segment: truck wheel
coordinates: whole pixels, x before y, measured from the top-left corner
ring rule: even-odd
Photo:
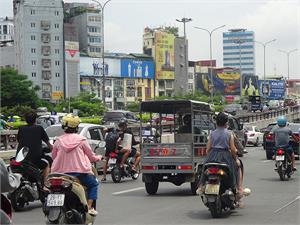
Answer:
[[[149,195],[153,195],[156,194],[158,189],[159,183],[158,181],[154,181],[150,183],[145,182],[145,185],[146,191]]]

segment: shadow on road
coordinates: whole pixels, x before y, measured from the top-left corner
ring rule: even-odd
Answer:
[[[208,220],[225,219],[230,218],[232,216],[242,216],[238,214],[237,215],[237,211],[231,211],[223,212],[221,218],[212,218],[212,217],[209,210],[207,209],[208,210],[203,210],[195,211],[197,210],[190,211],[186,213],[187,217],[192,218],[190,219],[201,220]]]

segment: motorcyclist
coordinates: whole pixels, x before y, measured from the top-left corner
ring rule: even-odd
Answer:
[[[59,137],[54,144],[52,154],[53,159],[53,163],[51,168],[51,172],[56,173],[64,173],[72,176],[76,176],[80,181],[83,185],[87,187],[87,200],[89,212],[92,216],[96,216],[98,213],[92,206],[94,201],[98,200],[97,199],[99,182],[93,173],[91,163],[104,159],[101,155],[95,155],[87,141],[86,138],[81,135],[77,134],[79,125],[81,121],[79,117],[69,114],[63,117],[62,123],[62,127],[66,133]]]
[[[283,148],[287,150],[288,154],[290,154],[292,163],[293,171],[295,171],[297,170],[295,166],[295,154],[294,154],[292,146],[290,146],[289,141],[291,136],[297,143],[299,140],[293,133],[291,129],[288,127],[287,126],[287,120],[284,116],[280,116],[279,118],[278,116],[277,123],[278,127],[276,128],[275,129],[273,133],[274,133],[275,148]]]
[[[131,147],[138,144],[140,144],[140,142],[137,142],[134,137],[133,134],[130,129],[127,128],[127,121],[125,120],[121,120],[118,125],[119,131],[119,138],[117,142],[117,148],[116,153],[122,153],[123,155],[120,165],[121,168],[123,168],[125,162],[128,157],[135,157],[135,160],[132,170],[136,170],[136,168],[140,161],[141,157],[140,158],[140,153],[134,148]],[[124,141],[124,137],[126,133],[127,134],[131,135],[131,145],[129,146],[122,146]]]

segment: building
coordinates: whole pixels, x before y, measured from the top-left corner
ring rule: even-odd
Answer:
[[[14,39],[14,23],[12,18],[4,17],[6,18],[0,18],[0,42],[4,41],[6,42],[15,40]]]
[[[12,45],[0,45],[0,68],[14,68],[15,66],[15,47]]]
[[[64,7],[65,14],[67,15],[65,19],[66,22],[76,25],[78,31],[79,45],[80,52],[84,52],[91,57],[101,57],[102,49],[103,48],[102,43],[102,24],[101,11],[93,6],[87,3],[66,3]]]
[[[14,0],[14,13],[16,60],[16,69],[21,73],[27,75],[28,79],[41,88],[38,94],[40,98],[54,102],[64,97],[65,92],[64,77],[64,59],[63,14],[63,2],[55,0]]]
[[[105,54],[105,64],[104,68],[105,80],[105,101],[109,109],[124,109],[127,104],[147,100],[154,98],[154,85],[155,71],[153,58],[143,54],[106,53]],[[102,66],[101,68],[102,59],[93,57],[81,56],[80,59],[80,87],[81,91],[93,93],[99,98],[102,99]]]
[[[248,31],[245,29],[232,29],[227,32],[223,32],[223,67],[230,67],[241,68],[242,75],[255,75],[255,36],[253,31]]]

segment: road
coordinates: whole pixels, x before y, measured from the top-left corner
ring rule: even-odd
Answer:
[[[252,194],[245,199],[245,207],[226,214],[220,219],[212,219],[209,211],[203,204],[199,196],[191,196],[190,191],[189,183],[178,187],[172,184],[166,183],[161,183],[157,195],[153,196],[148,196],[145,192],[144,185],[140,179],[136,181],[128,179],[119,184],[113,184],[109,175],[106,183],[101,184],[100,196],[98,204],[99,215],[97,217],[95,224],[131,224],[129,225],[152,224],[228,224],[232,225],[237,224],[300,224],[300,201],[299,178],[300,172],[295,173],[290,180],[284,182],[280,181],[277,173],[273,170],[274,166],[274,162],[269,160],[265,160],[265,155],[262,147],[247,147],[249,153],[244,156],[243,161],[245,165],[246,171],[244,186],[251,188]],[[16,225],[35,224],[43,224],[45,220],[41,208],[41,204],[37,202],[29,205],[24,212],[15,213],[13,218]],[[297,162],[298,169],[300,167],[299,160]]]

